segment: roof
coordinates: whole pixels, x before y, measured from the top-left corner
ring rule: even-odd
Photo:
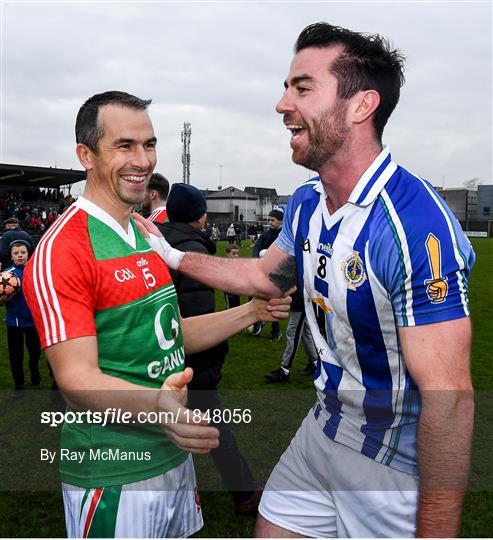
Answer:
[[[207,199],[242,199],[257,200],[258,197],[237,188],[230,186],[230,187],[214,192],[209,192],[206,196]]]
[[[13,187],[35,187],[56,188],[65,185],[69,185],[86,179],[86,171],[75,170],[71,169],[62,169],[54,167],[40,167],[0,163],[0,188],[4,186]]]
[[[261,187],[247,186],[246,188],[245,186],[245,191],[249,193],[254,194],[258,196],[263,199],[264,198],[274,198],[278,196],[275,188],[267,188]]]

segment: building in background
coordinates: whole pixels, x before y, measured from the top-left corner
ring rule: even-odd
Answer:
[[[232,223],[240,223],[255,222],[260,219],[259,214],[260,209],[258,197],[255,195],[231,186],[218,191],[205,190],[204,192],[207,202],[208,213],[207,221],[219,225],[222,233],[222,225],[229,225]]]
[[[477,198],[476,211],[473,219],[480,220],[493,220],[493,185],[478,185]]]
[[[274,207],[278,205],[278,201],[279,197],[275,188],[270,188],[259,187],[249,186],[245,187],[245,191],[257,197],[259,206],[259,211],[257,219],[259,221],[263,221],[267,219],[268,214]]]
[[[476,213],[476,208],[478,196],[478,192],[476,189],[456,188],[448,188],[437,191],[446,202],[448,206],[452,211],[460,223],[470,221]]]

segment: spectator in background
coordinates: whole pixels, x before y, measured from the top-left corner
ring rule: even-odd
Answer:
[[[252,223],[248,226],[247,233],[248,233],[248,237],[251,243],[252,248],[257,239],[257,228],[256,224]]]
[[[226,234],[227,239],[229,244],[233,244],[235,240],[235,227],[233,223],[228,227]]]
[[[240,305],[240,296],[235,294],[225,292],[224,295],[225,296],[226,308],[229,309]],[[226,254],[227,258],[239,258],[239,248],[233,244],[229,244],[226,248]]]
[[[278,209],[272,209],[268,216],[268,222],[269,228],[261,234],[254,245],[252,255],[256,258],[261,257],[266,250],[272,245],[279,235],[282,228],[284,214],[282,210]],[[274,321],[271,328],[271,335],[270,339],[275,342],[280,340],[282,336],[279,323]],[[251,335],[258,336],[261,332],[264,324],[260,322],[255,324]]]
[[[22,398],[24,387],[24,339],[29,355],[29,366],[32,384],[36,386],[40,384],[39,362],[41,351],[41,347],[38,335],[35,328],[31,313],[27,305],[21,288],[14,297],[6,301],[6,315],[7,337],[10,363],[14,382],[14,390],[11,398]],[[5,270],[16,275],[22,282],[24,268],[32,249],[32,245],[25,240],[19,239],[12,242],[9,247],[9,252],[13,265]]]
[[[54,209],[52,208],[50,208],[47,218],[46,223],[46,228],[49,228],[56,218],[56,213]]]
[[[256,226],[257,230],[257,234],[256,239],[264,232],[264,228],[262,224],[259,222],[258,221]]]
[[[303,372],[308,375],[313,375],[316,370],[316,366],[318,358],[317,352],[309,326],[306,321],[303,298],[301,293],[302,289],[299,285],[297,289],[292,295],[292,300],[291,309],[286,331],[286,347],[282,358],[281,367],[265,375],[266,380],[271,383],[275,383],[287,381],[297,352],[301,340],[308,358],[308,362]]]
[[[169,181],[161,174],[157,173],[153,173],[150,180],[147,188],[145,197],[141,204],[141,208],[145,217],[158,225],[169,221],[166,208],[166,205],[169,192]]]
[[[162,225],[160,229],[167,240],[172,246],[182,251],[191,251],[212,255],[216,253],[215,243],[208,239],[203,230],[207,214],[206,200],[201,191],[193,186],[179,183],[173,185],[169,197],[167,207],[170,222]],[[211,450],[211,455],[225,487],[231,492],[235,505],[237,515],[255,515],[261,495],[248,465],[240,453],[228,423],[221,422],[212,424],[220,430],[219,446]],[[212,410],[221,408],[218,386],[221,378],[221,369],[228,351],[228,343],[226,341],[201,353],[187,354],[185,358],[185,366],[193,368],[194,374],[189,384],[188,405],[189,409]],[[186,318],[215,312],[215,294],[214,290],[173,270],[169,270],[177,291],[181,317]]]
[[[34,249],[34,242],[32,236],[28,233],[20,228],[18,219],[14,218],[8,218],[4,223],[5,232],[0,239],[0,259],[1,269],[11,266],[12,262],[11,258],[10,247],[13,241],[17,240],[21,240],[25,242],[28,249],[29,258],[32,254]]]
[[[220,232],[217,226],[213,223],[211,231],[211,239],[213,242],[217,242],[220,238]]]
[[[238,223],[237,222],[234,226],[235,234],[235,240],[238,246],[241,247],[242,228],[240,224]]]

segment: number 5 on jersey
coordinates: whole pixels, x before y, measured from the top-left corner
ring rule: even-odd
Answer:
[[[142,272],[146,289],[150,289],[154,287],[156,284],[156,280],[152,273],[151,273],[149,269],[144,267],[143,269],[142,267]]]

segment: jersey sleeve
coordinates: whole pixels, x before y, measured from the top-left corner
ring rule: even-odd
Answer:
[[[295,255],[295,232],[293,231],[294,223],[294,215],[298,206],[298,199],[294,194],[289,201],[284,213],[283,225],[280,233],[275,242],[278,248],[293,256]]]
[[[88,259],[82,260],[74,250],[57,243],[51,245],[47,242],[41,242],[26,267],[24,275],[24,293],[40,338],[42,348],[46,348],[57,343],[83,336],[96,336],[96,331],[94,317],[94,303],[93,292],[96,286],[93,266]]]
[[[379,230],[374,245],[369,246],[371,263],[377,277],[386,290],[392,303],[398,326],[410,326],[430,324],[469,316],[468,295],[468,277],[475,260],[474,250],[455,217],[431,186],[422,181],[412,195],[406,199],[394,198],[392,193],[383,193],[380,199],[381,216]]]

